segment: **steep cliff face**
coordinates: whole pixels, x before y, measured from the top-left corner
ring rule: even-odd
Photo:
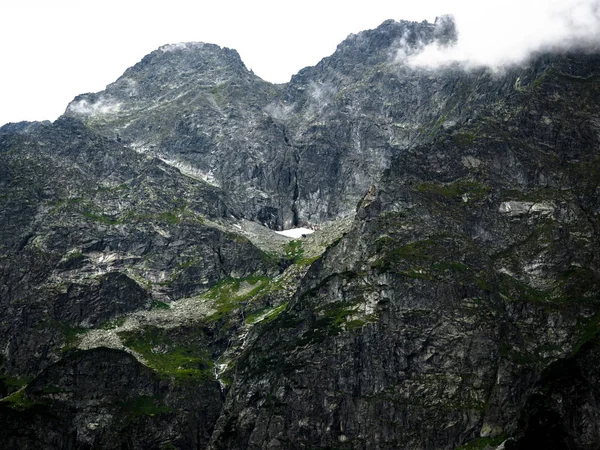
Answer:
[[[127,353],[108,349],[98,349],[73,353],[44,371],[30,383],[27,388],[11,398],[8,406],[0,405],[0,415],[3,425],[0,435],[4,448],[38,449],[43,448],[79,449],[100,448],[203,448],[207,443],[220,408],[221,393],[217,382],[208,380],[174,384],[162,379]]]
[[[595,57],[561,57],[548,64],[542,78],[513,90],[506,101],[467,124],[438,132],[432,144],[411,148],[396,157],[377,192],[373,188],[358,205],[358,213],[351,232],[312,266],[286,311],[267,327],[239,361],[234,382],[212,443],[212,448],[451,448],[474,439],[473,445],[499,443],[514,432],[520,412],[524,410],[530,427],[547,427],[525,432],[524,443],[563,421],[564,440],[580,443],[567,448],[587,448],[598,443],[592,429],[581,437],[571,418],[584,416],[590,425],[598,411],[594,400],[555,413],[556,422],[539,424],[543,413],[530,395],[544,370],[555,361],[578,353],[586,341],[597,334],[600,280],[598,261],[598,130],[599,60]],[[581,397],[598,388],[589,377]],[[553,389],[543,380],[541,389]]]
[[[0,334],[5,341],[1,358],[0,443],[10,448],[380,448],[466,449],[494,447],[530,448],[538,441],[551,448],[596,448],[600,443],[597,430],[597,335],[600,329],[600,280],[598,220],[600,212],[600,57],[592,54],[543,54],[500,73],[449,66],[432,71],[410,66],[408,58],[431,41],[451,46],[457,34],[446,17],[435,24],[386,21],[376,29],[351,36],[315,67],[304,69],[283,86],[266,83],[247,70],[235,51],[208,44],[166,45],[143,59],[103,92],[78,96],[56,123],[13,124],[0,128],[0,236]],[[308,223],[323,227],[309,237],[292,241],[270,231]]]

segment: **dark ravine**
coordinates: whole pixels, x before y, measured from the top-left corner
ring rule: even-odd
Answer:
[[[500,73],[449,65],[434,71],[411,67],[397,54],[410,55],[432,41],[451,46],[457,37],[453,22],[447,16],[434,24],[386,21],[378,28],[347,37],[334,54],[279,85],[268,84],[247,70],[236,51],[199,43],[164,46],[143,59],[103,92],[78,96],[56,122],[8,124],[0,129],[0,410],[0,448],[135,449],[592,449],[600,447],[600,337],[600,55],[591,53],[539,54]],[[292,241],[272,231],[305,225],[321,228],[308,237]]]

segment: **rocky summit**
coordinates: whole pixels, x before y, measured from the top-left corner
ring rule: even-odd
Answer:
[[[202,43],[166,45],[146,56],[102,92],[77,96],[55,122],[8,124],[0,128],[0,449],[390,449],[455,450],[598,449],[600,438],[600,52],[538,52],[526,62],[494,71],[452,63],[433,69],[413,66],[410,58],[428,45],[453,46],[458,36],[451,17],[442,17],[434,23],[386,21],[376,29],[349,36],[331,56],[293,76],[289,84],[269,84],[247,69],[235,50]],[[290,238],[280,231],[306,227],[302,238]]]

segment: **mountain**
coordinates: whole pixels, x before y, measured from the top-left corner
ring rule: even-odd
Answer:
[[[234,194],[249,218],[279,229],[318,223],[353,213],[356,203],[369,187],[375,175],[387,168],[393,151],[406,147],[416,139],[414,128],[437,118],[445,105],[432,98],[435,90],[443,90],[444,78],[433,80],[431,89],[415,91],[410,84],[424,78],[409,71],[408,79],[386,68],[397,44],[411,50],[438,37],[452,38],[452,28],[445,25],[387,22],[376,30],[353,36],[339,46],[336,52],[313,68],[304,69],[286,85],[270,85],[247,70],[235,51],[208,44],[196,43],[165,46],[147,56],[103,92],[78,96],[67,108],[65,115],[81,119],[90,128],[110,138],[118,140],[139,151],[159,157]],[[405,99],[401,103],[389,102],[389,95]]]
[[[434,70],[412,67],[409,57],[430,43],[451,47],[457,36],[451,17],[441,17],[435,24],[387,21],[376,29],[349,36],[331,56],[295,75],[288,84],[271,85],[247,70],[236,51],[201,42],[163,46],[143,59],[103,92],[77,96],[56,122],[10,124],[0,128],[0,285],[2,353],[0,361],[0,441],[4,448],[310,449],[591,449],[600,445],[600,362],[600,263],[598,259],[600,203],[600,55],[592,53],[539,53],[523,64],[495,72],[452,64]],[[312,226],[316,231],[293,241],[274,230]]]

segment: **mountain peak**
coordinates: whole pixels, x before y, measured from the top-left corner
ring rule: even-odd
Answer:
[[[367,67],[374,67],[380,64],[385,64],[397,59],[398,53],[409,55],[419,52],[427,45],[436,42],[444,46],[456,42],[457,34],[454,17],[450,15],[444,15],[436,18],[435,24],[425,20],[421,22],[389,19],[381,23],[377,28],[350,35],[337,46],[336,50],[332,55],[321,60],[316,66],[305,68],[291,78],[295,82],[300,82],[304,79],[314,77],[314,73],[321,72],[323,77],[328,78],[325,74],[332,70],[337,74],[347,75],[362,70]]]
[[[190,50],[202,49],[207,46],[216,46],[213,44],[208,44],[203,42],[199,42],[185,42],[166,44],[157,49],[164,52],[183,51]]]
[[[246,68],[236,50],[226,47],[222,47],[216,44],[191,41],[193,42],[183,42],[167,44],[163,45],[145,57],[142,62],[147,58],[151,60],[157,58],[162,61],[170,57],[180,58],[183,57],[190,63],[204,63],[208,61],[225,63]]]
[[[158,99],[172,101],[202,86],[215,86],[232,80],[247,79],[255,76],[247,69],[236,50],[214,44],[199,42],[190,42],[164,45],[147,55],[139,62],[126,70],[118,80],[111,84],[102,92],[79,95],[68,105],[65,114],[71,116],[85,117],[114,114],[141,102],[153,101]]]

